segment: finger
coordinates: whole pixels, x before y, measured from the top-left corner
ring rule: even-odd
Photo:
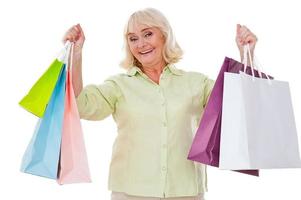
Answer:
[[[79,39],[82,34],[83,36],[83,32],[79,24],[72,26],[66,33],[63,39],[63,42],[66,42],[68,40],[71,42],[75,42]]]
[[[76,40],[77,39],[79,38],[81,34],[79,29],[75,26],[70,30],[70,32]]]
[[[240,29],[240,32],[245,32],[243,31],[249,30],[248,27],[247,27],[244,25],[242,25]]]
[[[255,34],[249,31],[247,33],[243,35],[243,39],[245,39],[250,36],[254,38],[256,41],[257,39],[257,38]]]
[[[238,41],[242,43],[243,42],[243,38],[242,35],[238,35],[237,38]]]
[[[76,30],[75,26],[71,31],[70,29],[70,34],[71,34],[74,40],[78,40],[78,38],[79,38],[81,34],[80,35],[80,31]]]
[[[243,45],[250,44],[252,44],[256,42],[256,39],[252,36],[250,35],[248,36],[242,40]]]
[[[257,42],[257,38],[253,35],[248,35],[244,40],[245,44],[249,44],[247,43],[252,44],[253,44]]]
[[[243,41],[244,37],[244,35],[245,37],[247,33],[248,35],[248,31],[245,27],[241,27],[236,37],[238,41],[239,40],[241,43]]]
[[[252,38],[253,38],[252,41],[255,40],[253,41],[257,41],[257,39],[256,35],[249,31],[247,32],[243,35],[242,34],[242,39],[244,42],[244,44],[250,43],[247,41],[247,39]]]
[[[245,44],[247,38],[251,36],[251,33],[247,32],[246,34],[242,36],[242,39]]]
[[[77,25],[73,27],[73,31],[74,30],[78,33],[80,33],[80,30]]]
[[[243,25],[242,28],[244,30],[249,30],[247,26]]]
[[[243,36],[244,35],[248,32],[250,32],[249,29],[245,28],[247,27],[242,27],[240,32],[240,36]]]
[[[72,42],[73,42],[76,36],[77,35],[73,35],[75,34],[71,32],[69,33],[68,33],[66,37],[70,40],[72,40]]]
[[[79,29],[80,33],[83,37],[85,37],[84,33],[81,26],[80,27],[80,23],[79,25],[78,23],[76,27]]]
[[[70,33],[65,36],[65,40],[69,40],[70,42],[74,42],[76,38],[76,35],[75,35],[71,33]]]
[[[254,35],[252,32],[248,31],[247,31],[245,32],[241,35],[241,38],[244,40],[246,40],[244,39],[250,35]]]
[[[236,29],[236,34],[238,35],[240,32],[241,25],[239,24],[237,24]]]
[[[72,27],[68,29],[63,38],[62,41],[64,44],[68,39],[71,43],[74,37],[72,34],[73,34],[72,31],[73,27]]]
[[[68,40],[72,42],[73,38],[72,34],[71,34],[67,32],[63,38],[63,42],[66,42]]]
[[[77,28],[76,30],[75,26],[72,26],[66,33],[66,35],[71,35],[69,34],[77,35],[78,33]]]

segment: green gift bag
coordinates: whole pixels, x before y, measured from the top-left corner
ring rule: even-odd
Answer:
[[[55,87],[56,83],[58,80],[59,75],[64,64],[63,60],[66,58],[67,54],[68,42],[63,49],[61,51],[58,57],[52,63],[46,71],[38,80],[32,87],[28,93],[19,103],[21,106],[33,114],[39,117],[43,116],[47,105],[49,101]]]

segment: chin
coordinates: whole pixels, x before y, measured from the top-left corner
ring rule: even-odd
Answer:
[[[151,66],[156,62],[142,62],[142,64],[141,62],[142,66]]]

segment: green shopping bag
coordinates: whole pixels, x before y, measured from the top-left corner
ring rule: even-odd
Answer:
[[[39,117],[43,116],[47,105],[49,101],[55,87],[56,83],[58,80],[59,75],[64,64],[63,61],[66,57],[68,44],[66,44],[63,50],[59,53],[59,58],[55,59],[46,71],[38,80],[33,86],[28,93],[19,103],[21,106],[33,114]]]

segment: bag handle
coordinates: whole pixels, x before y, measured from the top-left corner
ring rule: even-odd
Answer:
[[[252,75],[253,78],[255,76],[254,73],[255,75],[254,71],[253,60],[251,56],[251,54],[249,44],[247,44],[243,46],[243,64],[244,68],[243,72],[246,73],[248,58],[249,55],[250,64]]]
[[[243,72],[246,73],[247,63],[248,57],[250,61],[250,65],[252,72],[252,77],[254,82],[255,78],[255,75],[254,70],[256,65],[256,68],[261,79],[262,78],[263,78],[262,74],[262,70],[260,68],[258,62],[259,64],[258,60],[254,54],[254,59],[252,59],[251,55],[250,46],[251,45],[247,44],[243,46],[244,50],[243,55],[243,64],[244,68]],[[271,81],[268,75],[264,75],[267,77],[269,83],[271,83]],[[258,64],[254,65],[254,60],[256,64],[257,63]]]
[[[64,63],[66,63],[66,59],[68,58],[68,55],[67,55],[69,51],[70,45],[71,47],[71,42],[67,40],[65,44],[64,45],[64,46],[58,54],[57,57],[58,60]]]
[[[74,44],[72,41],[70,48],[69,55],[70,53],[70,61],[69,59],[70,63],[71,64],[69,64],[67,69],[69,70],[70,74],[70,80],[72,84],[72,76],[73,62],[73,56],[74,48]]]
[[[70,71],[73,67],[73,58],[74,48],[74,44],[72,41],[70,49],[70,67],[69,65]]]
[[[70,78],[69,76],[71,83],[72,81],[72,73],[73,63],[73,59],[74,43],[72,42],[68,41],[65,43],[68,43],[64,46],[67,46],[66,51],[67,52],[65,58],[67,59],[65,60],[66,66],[66,70],[69,71],[70,75]]]

